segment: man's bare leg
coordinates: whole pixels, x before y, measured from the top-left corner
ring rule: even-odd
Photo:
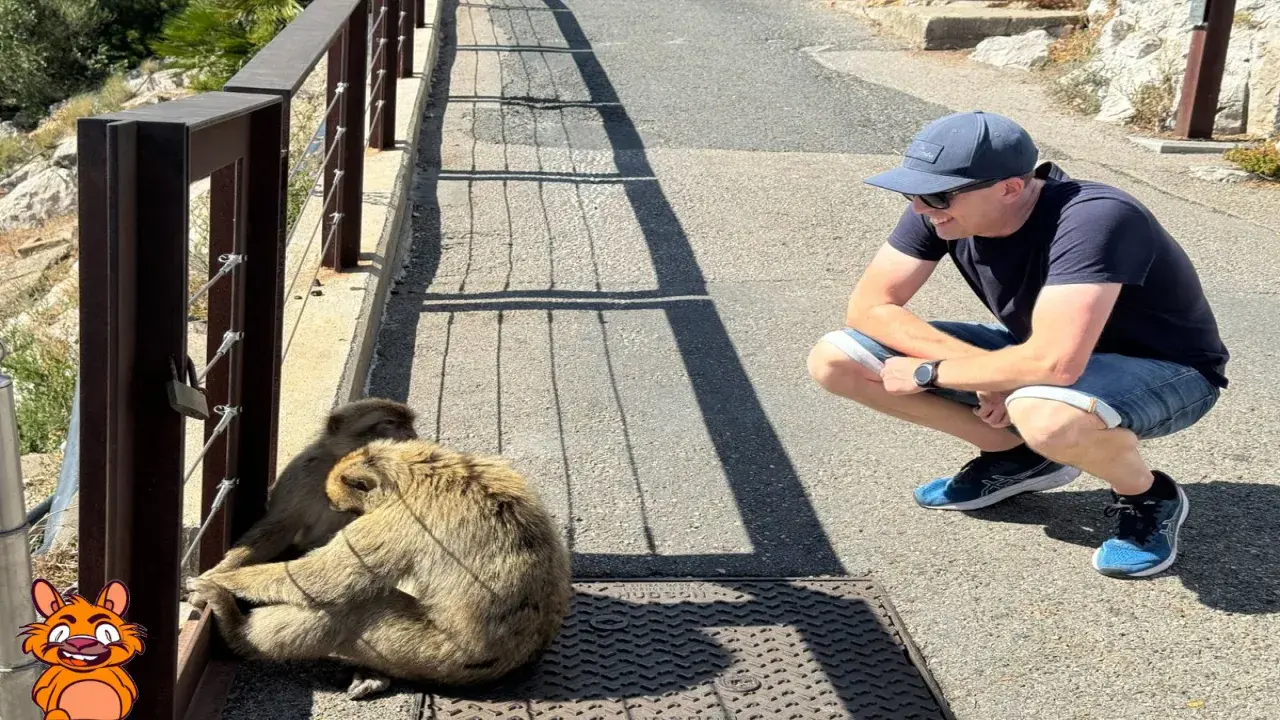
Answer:
[[[921,507],[943,510],[971,510],[989,506],[1021,493],[1036,492],[1063,486],[1079,476],[1080,469],[1042,456],[1010,430],[991,426],[975,414],[971,407],[930,393],[894,395],[885,391],[877,373],[824,340],[816,345],[809,356],[809,371],[817,382],[831,392],[888,415],[943,432],[973,444],[982,452],[952,476],[935,478],[917,487],[912,494]]]
[[[908,395],[894,395],[887,392],[877,375],[835,347],[823,342],[814,347],[809,356],[808,365],[811,376],[826,390],[893,417],[943,432],[970,443],[986,453],[1009,450],[1023,444],[1022,440],[1006,428],[994,428],[973,413],[972,408],[930,393],[919,393]]]

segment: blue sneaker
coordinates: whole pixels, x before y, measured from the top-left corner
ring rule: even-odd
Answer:
[[[1024,445],[1008,451],[983,453],[964,465],[956,475],[936,479],[915,489],[914,496],[917,503],[926,509],[971,510],[993,505],[1017,494],[1047,490],[1068,484],[1081,474],[1079,469],[1049,460],[1037,454]]]
[[[1162,572],[1173,564],[1177,556],[1178,533],[1188,514],[1189,504],[1184,492],[1168,475],[1155,470],[1157,484],[1166,482],[1175,491],[1173,498],[1162,498],[1152,493],[1131,497],[1112,494],[1114,501],[1103,512],[1108,516],[1119,516],[1116,534],[1095,551],[1092,564],[1100,573],[1112,577],[1146,577]]]

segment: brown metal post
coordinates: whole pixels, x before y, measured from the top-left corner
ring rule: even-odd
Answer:
[[[126,582],[130,591],[129,619],[145,626],[148,637],[146,652],[130,662],[129,671],[142,691],[132,712],[140,718],[172,718],[174,711],[177,652],[184,462],[186,419],[170,406],[167,386],[172,378],[171,363],[182,369],[187,359],[187,254],[189,191],[189,129],[182,123],[148,123],[137,126],[137,184],[146,189],[148,202],[137,204],[136,345],[130,374],[133,409],[133,443],[120,448],[134,457],[130,540],[134,568],[146,572],[132,572]],[[84,593],[96,593],[100,588],[81,588]]]
[[[381,42],[381,49],[375,44],[373,56],[374,60],[371,77],[375,100],[371,109],[371,122],[370,147],[381,150],[393,147],[395,139],[396,86],[397,74],[397,19],[399,15],[399,0],[377,0],[380,9],[384,9],[381,25],[375,35],[375,43]]]
[[[346,29],[347,50],[345,55],[346,67],[344,77],[347,87],[343,107],[342,123],[346,130],[343,140],[344,146],[339,152],[345,155],[343,163],[344,177],[342,186],[343,220],[336,243],[340,249],[340,261],[343,268],[354,267],[358,263],[362,237],[363,173],[366,122],[365,109],[367,98],[365,80],[368,75],[368,0],[362,0],[352,13]]]
[[[416,15],[417,0],[400,0],[400,8],[398,29],[399,43],[398,64],[399,78],[413,77],[414,55],[414,40],[415,30],[417,26]]]
[[[414,4],[416,8],[415,14],[416,18],[416,27],[421,28],[426,28],[428,24],[426,16],[426,5],[425,0],[415,0]]]
[[[127,582],[130,574],[127,531],[132,519],[132,453],[125,450],[132,442],[133,419],[130,374],[135,344],[135,295],[136,124],[128,122],[115,123],[99,118],[88,118],[78,122],[80,160],[78,164],[80,272],[80,356],[99,360],[81,364],[80,482],[78,586],[83,593],[97,593],[111,577]]]
[[[343,261],[340,239],[332,234],[334,218],[344,213],[344,203],[346,196],[338,186],[347,156],[342,146],[345,136],[339,138],[339,127],[343,124],[346,89],[339,98],[338,87],[343,84],[346,71],[345,53],[349,47],[346,37],[348,31],[344,29],[333,42],[328,52],[326,92],[326,107],[332,108],[323,120],[325,124],[323,157],[328,158],[324,168],[321,228],[322,243],[328,241],[329,245],[320,260],[324,267],[339,269],[349,266]]]
[[[232,541],[241,536],[265,511],[267,490],[276,473],[276,464],[285,262],[284,187],[287,172],[281,158],[282,137],[289,106],[283,102],[252,112],[249,122],[249,150],[240,191],[247,193],[245,236],[245,309],[241,390],[246,402],[238,419],[241,425],[238,480],[230,521]]]
[[[1219,104],[1219,99],[1236,4],[1234,0],[1206,0],[1205,23],[1192,29],[1191,42],[1175,125],[1175,134],[1183,138],[1207,139],[1212,137]]]

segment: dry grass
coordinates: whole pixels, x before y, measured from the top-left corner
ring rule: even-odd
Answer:
[[[38,146],[45,149],[54,149],[60,142],[75,134],[77,120],[97,114],[117,111],[133,96],[121,74],[108,79],[98,91],[75,96],[66,101],[59,109],[30,134],[31,140]]]
[[[1127,123],[1136,128],[1149,131],[1159,131],[1164,129],[1165,123],[1172,113],[1176,96],[1173,77],[1165,75],[1155,82],[1145,84],[1137,88],[1129,98],[1135,111]]]
[[[72,535],[66,542],[53,545],[48,552],[42,555],[32,556],[32,572],[33,578],[42,578],[48,581],[61,591],[65,591],[69,587],[78,582],[78,539]]]
[[[0,140],[0,177],[19,167],[42,153],[53,150],[65,139],[74,136],[78,119],[98,114],[117,111],[132,97],[123,75],[116,75],[109,78],[97,92],[81,94],[69,99],[54,113],[30,133]]]
[[[76,214],[67,214],[52,219],[39,228],[33,229],[14,230],[7,233],[0,233],[0,277],[3,277],[3,266],[18,258],[18,249],[32,243],[55,238],[64,238],[73,243],[77,235],[78,221]]]
[[[23,458],[22,468],[25,498],[25,508],[28,512],[55,492],[59,476],[62,459],[62,452],[45,455],[33,456],[27,456]]]

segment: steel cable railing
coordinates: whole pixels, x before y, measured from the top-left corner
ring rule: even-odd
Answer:
[[[82,368],[85,412],[80,450],[68,446],[69,461],[82,465],[80,502],[54,506],[38,521],[48,526],[66,510],[78,511],[81,548],[78,586],[94,590],[119,572],[139,598],[136,608],[158,650],[136,665],[138,683],[152,689],[136,705],[140,716],[155,717],[187,707],[205,660],[205,640],[193,639],[189,653],[177,653],[178,629],[189,631],[165,597],[188,571],[206,569],[259,517],[276,470],[280,367],[308,332],[303,323],[317,312],[308,287],[295,304],[293,294],[310,270],[314,286],[324,266],[343,271],[358,263],[363,220],[364,152],[394,147],[397,81],[412,70],[416,9],[405,0],[314,0],[218,92],[165,104],[160,114],[129,111],[79,121],[83,154],[105,160],[80,167],[81,187],[106,188],[100,196],[87,192],[80,205],[81,246],[87,269],[80,289],[84,352],[104,360]],[[179,178],[188,183],[210,178],[209,271],[194,284],[187,276],[186,247],[165,241],[189,227],[190,209],[177,201]],[[305,106],[324,112],[319,121],[290,132],[291,108],[302,108],[299,91],[327,52],[326,100]],[[184,346],[195,311],[206,315],[205,358],[195,366]],[[146,523],[180,523],[182,540],[153,542],[145,536]],[[162,366],[172,394],[137,393]],[[199,476],[199,513],[183,513],[187,486]],[[206,616],[193,632],[212,632]],[[307,141],[291,152],[289,138]]]

